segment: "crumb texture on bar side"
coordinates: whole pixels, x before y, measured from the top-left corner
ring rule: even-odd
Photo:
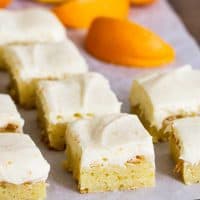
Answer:
[[[199,144],[200,136],[200,117],[185,117],[187,118],[178,119],[174,121],[173,126],[173,135],[171,136],[170,143],[171,153],[173,158],[176,163],[176,165],[175,172],[176,172],[181,175],[181,176],[185,184],[199,183],[200,181],[200,148]]]

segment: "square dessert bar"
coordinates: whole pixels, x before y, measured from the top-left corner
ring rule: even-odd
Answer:
[[[16,107],[13,101],[9,95],[4,94],[0,94],[0,133],[4,133],[13,132],[11,133],[18,132],[23,132],[24,120],[23,120],[18,112]]]
[[[49,164],[47,162],[43,157],[39,150],[29,136],[25,134],[0,134],[0,199],[3,200],[44,200],[46,196],[46,181],[50,168]]]
[[[121,104],[118,100],[116,96],[112,91],[110,87],[109,82],[101,75],[97,73],[87,73],[80,75],[74,75],[63,80],[55,81],[41,81],[38,83],[36,99],[38,114],[39,119],[44,130],[44,137],[48,142],[50,147],[59,150],[64,150],[65,144],[65,130],[68,122],[78,119],[82,117],[91,117],[94,115],[98,115],[112,113],[120,113]]]
[[[58,42],[63,41],[66,37],[66,29],[55,15],[51,12],[46,9],[38,8],[25,8],[27,9],[16,10],[12,10],[0,9],[0,45],[11,44],[22,44],[41,42]]]
[[[14,45],[5,47],[3,51],[3,56],[9,72],[11,77],[11,95],[18,101],[20,105],[27,108],[31,108],[35,106],[35,94],[36,84],[39,80],[48,79],[61,79],[66,77],[72,74],[77,74],[87,72],[88,68],[86,63],[82,56],[79,54],[78,50],[70,40],[64,40],[66,41],[56,43],[52,43],[25,45]]]
[[[27,9],[16,10],[14,11],[3,9],[0,10],[0,46],[8,45],[13,44],[27,44],[41,42],[56,42],[63,41],[66,37],[66,30],[54,14],[46,9],[32,8]],[[6,68],[6,67],[1,56],[1,47],[0,49],[0,68]]]
[[[185,117],[187,118],[178,119],[174,121],[173,125],[173,129],[172,133],[170,137],[170,143],[171,153],[174,160],[176,164],[175,172],[180,175],[186,185],[187,184],[200,183],[200,147],[199,143],[200,139],[200,117]]]
[[[88,119],[82,119],[69,123],[66,132],[66,136],[67,150],[66,148],[67,159],[64,164],[68,171],[72,172],[74,177],[78,182],[78,187],[81,193],[98,192],[133,189],[154,186],[155,182],[155,175],[154,152],[152,138],[143,126],[136,115],[122,114],[109,114],[104,116],[100,116]]]
[[[154,142],[163,141],[168,140],[172,122],[174,119],[189,116],[194,116],[200,114],[200,70],[195,70],[190,67],[192,66],[185,66],[168,72],[156,72],[137,79],[133,81],[130,98],[132,109],[133,112],[139,116],[144,125],[153,137]]]

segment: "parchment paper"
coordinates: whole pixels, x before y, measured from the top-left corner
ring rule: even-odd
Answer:
[[[155,188],[145,189],[141,189],[133,191],[121,192],[112,192],[83,195],[79,194],[76,189],[76,184],[71,175],[65,172],[62,167],[62,160],[64,160],[64,152],[57,152],[48,150],[44,144],[40,141],[41,135],[41,131],[38,127],[36,119],[36,111],[27,111],[20,109],[21,114],[25,119],[25,132],[31,135],[31,136],[37,144],[45,157],[51,165],[51,172],[48,181],[49,185],[48,190],[48,200],[100,200],[104,199],[117,200],[141,200],[145,199],[152,200],[190,200],[200,198],[200,185],[186,186],[173,176],[173,164],[170,157],[167,144],[159,144],[155,145],[156,161],[156,176],[157,182]],[[200,67],[200,52],[198,46],[184,27],[180,20],[165,0],[157,0],[159,1],[151,6],[137,8],[133,8],[130,12],[130,19],[140,23],[148,27],[160,35],[166,40],[173,45],[176,50],[177,58],[175,62],[162,70],[167,70],[187,63],[191,64],[196,68]],[[149,70],[131,69],[114,66],[97,60],[87,54],[83,49],[83,44],[85,33],[85,31],[73,31],[68,31],[68,36],[73,40],[87,60],[92,71],[97,71],[105,75],[110,81],[113,89],[119,98],[123,103],[123,112],[129,112],[129,107],[128,98],[132,79],[139,73],[144,73]],[[32,1],[16,0],[10,9],[33,6],[40,6],[43,4],[37,4]],[[0,92],[7,92],[6,87],[9,81],[7,74],[3,72],[0,72]]]

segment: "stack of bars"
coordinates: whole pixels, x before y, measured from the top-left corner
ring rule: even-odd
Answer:
[[[56,17],[49,11],[42,9],[28,9],[19,11],[0,10],[0,68],[8,71],[11,77],[10,91],[13,97],[23,106],[27,108],[35,107],[35,89],[37,82],[41,79],[56,79],[63,78],[73,73],[81,73],[87,71],[87,66],[80,56],[77,50],[71,42],[66,37],[66,33],[65,29]],[[13,101],[10,96],[4,94],[0,94],[0,182],[0,199],[5,200],[42,200],[46,198],[46,182],[50,169],[49,165],[42,155],[40,151],[29,136],[23,132],[24,121],[19,114]]]
[[[88,72],[88,68],[87,64],[73,43],[67,38],[64,27],[60,24],[56,17],[47,10],[37,9],[29,9],[17,11],[0,11],[0,23],[4,28],[4,32],[0,31],[1,68],[6,69],[10,75],[11,83],[9,88],[11,96],[23,107],[28,109],[37,107],[38,113],[38,118],[43,131],[43,138],[50,148],[57,150],[64,150],[66,146],[67,159],[64,164],[67,170],[72,172],[74,176],[78,181],[80,193],[131,189],[153,186],[155,183],[155,174],[154,151],[151,137],[135,115],[121,114],[121,104],[112,90],[108,81],[103,75],[92,72]],[[37,170],[41,172],[47,172],[41,176],[39,188],[43,188],[38,195],[42,195],[45,186],[44,181],[47,176],[48,169],[43,160],[43,164],[36,163],[27,167],[36,167],[34,172],[29,170],[29,174],[36,175],[37,168],[36,164],[44,166],[44,170]],[[24,139],[34,149],[33,143],[31,145],[27,135]],[[32,162],[42,162],[41,155],[40,160],[36,160]],[[16,199],[24,199],[20,197]]]

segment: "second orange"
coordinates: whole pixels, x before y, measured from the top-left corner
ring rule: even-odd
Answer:
[[[135,66],[142,67],[157,67],[169,63],[173,61],[175,57],[175,53],[173,48],[161,38],[156,34],[148,29],[138,24],[131,22],[127,20],[115,19],[111,18],[99,17],[93,21],[87,35],[85,43],[86,50],[95,57],[108,62],[112,63],[126,66],[131,67]]]
[[[69,27],[78,28],[87,28],[95,18],[101,16],[117,18],[122,19],[127,17],[128,16],[129,4],[129,0],[73,0],[75,1],[70,1],[60,5],[53,8],[53,10],[58,17],[63,23],[65,25]]]

